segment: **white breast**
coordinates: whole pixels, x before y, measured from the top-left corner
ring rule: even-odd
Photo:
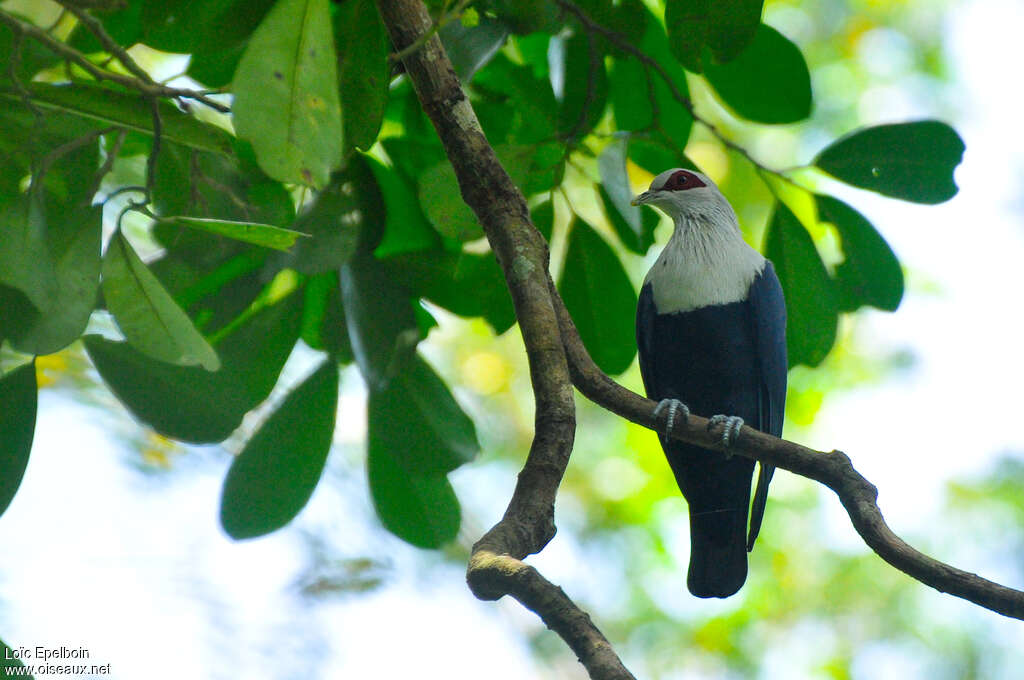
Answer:
[[[737,228],[715,228],[701,222],[685,221],[677,225],[672,237],[645,278],[645,282],[652,285],[653,300],[659,314],[683,312],[706,306],[737,302],[745,299],[750,286],[756,276],[763,270],[766,260],[761,254],[746,244]]]

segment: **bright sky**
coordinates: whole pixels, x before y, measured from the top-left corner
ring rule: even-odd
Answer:
[[[461,570],[440,564],[424,568],[423,553],[363,527],[372,522],[363,479],[337,479],[321,487],[297,523],[267,538],[239,544],[229,541],[217,528],[217,500],[227,460],[210,448],[190,454],[175,475],[145,478],[128,466],[121,432],[103,432],[112,420],[51,391],[43,391],[34,451],[22,488],[0,525],[5,552],[0,574],[0,633],[10,645],[87,647],[94,663],[112,663],[112,678],[160,680],[165,678],[422,677],[429,668],[443,667],[446,678],[476,677],[485,663],[494,679],[536,677],[543,669],[561,677],[583,676],[579,668],[538,669],[519,631],[536,629],[535,619],[512,603],[477,603],[465,588]],[[912,350],[918,363],[885,383],[829,400],[804,443],[823,449],[842,448],[881,490],[880,505],[897,532],[940,530],[939,495],[946,480],[985,470],[999,453],[1024,451],[1024,434],[1018,425],[1024,369],[1019,291],[1024,290],[1024,194],[1024,129],[1019,123],[1023,93],[1008,74],[1024,60],[1019,30],[1024,24],[1024,6],[1013,0],[978,0],[955,11],[946,19],[964,117],[953,121],[968,147],[957,177],[961,194],[945,205],[924,208],[860,193],[854,203],[881,229],[916,281],[939,282],[938,294],[911,289],[897,314],[870,314],[861,328],[866,346]],[[385,586],[365,595],[344,595],[311,603],[296,595],[295,580],[308,566],[308,535],[332,535],[333,552],[345,555],[390,555]],[[362,420],[357,397],[343,402],[336,455],[354,455]],[[575,550],[556,540],[538,563],[554,578],[572,587]],[[832,503],[830,541],[859,545],[837,503]],[[461,494],[472,495],[488,472],[471,466],[453,476]],[[929,111],[881,111],[878,120],[917,116]],[[513,479],[493,492],[507,499]]]

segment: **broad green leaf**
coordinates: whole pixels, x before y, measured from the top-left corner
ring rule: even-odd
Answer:
[[[609,220],[623,244],[632,251],[644,255],[654,241],[654,229],[658,223],[658,216],[651,211],[643,211],[639,208],[631,205],[633,195],[626,169],[627,139],[619,139],[608,145],[601,154],[598,162],[601,179],[598,188],[602,203]]]
[[[500,21],[506,25],[512,33],[524,35],[540,31],[556,32],[558,24],[559,11],[558,6],[546,0],[493,0],[489,4],[496,13]]]
[[[892,312],[899,306],[904,290],[904,280],[899,261],[884,239],[864,216],[847,204],[830,196],[816,195],[815,199],[820,219],[835,226],[839,234],[845,259],[836,269],[835,275],[838,286],[840,312],[854,311],[862,305],[869,305]]]
[[[532,221],[534,225],[544,237],[546,241],[551,242],[554,225],[554,208],[551,199],[546,199],[532,208],[530,212]]]
[[[474,74],[488,62],[505,43],[509,32],[505,24],[485,17],[477,25],[469,27],[458,21],[450,21],[438,32],[451,62],[461,82],[468,83],[472,80]]]
[[[170,216],[160,218],[161,221],[174,225],[182,226],[228,237],[240,241],[278,250],[285,251],[292,247],[298,238],[310,236],[302,232],[286,229],[265,224],[186,216]]]
[[[344,113],[344,137],[347,147],[368,150],[377,138],[387,103],[389,84],[389,63],[387,59],[390,43],[373,0],[349,0],[335,7],[334,25],[338,49],[338,67],[341,102]]]
[[[353,166],[360,162],[354,158],[345,171],[334,175],[329,185],[317,195],[315,200],[297,219],[294,226],[298,231],[308,234],[310,238],[301,239],[291,251],[286,265],[306,274],[317,274],[325,272],[336,272],[351,256],[357,247],[366,220],[381,220],[384,206],[372,204],[380,199],[368,170],[362,165],[361,170]]]
[[[707,43],[717,63],[725,63],[735,58],[754,40],[761,21],[763,0],[716,0],[709,5],[711,10],[707,38]]]
[[[626,131],[646,131],[654,125],[654,108],[651,97],[647,91],[649,77],[658,78],[657,74],[648,72],[640,61],[634,58],[615,58],[609,80],[609,94],[614,113],[617,130]]]
[[[486,67],[478,73],[473,84],[474,90],[487,94],[484,103],[492,105],[490,109],[481,106],[480,119],[490,140],[513,139],[518,144],[534,144],[549,140],[555,136],[557,131],[559,105],[555,98],[549,77],[539,77],[529,65],[515,64],[506,56],[499,52]],[[500,135],[493,131],[499,127],[503,130]],[[517,41],[522,45],[523,39]]]
[[[374,432],[373,446],[383,448],[412,475],[444,474],[473,459],[480,450],[473,421],[463,412],[445,383],[423,359],[417,355],[383,389],[371,390],[368,403],[368,416]]]
[[[286,525],[298,514],[307,503],[319,481],[330,449],[336,418],[338,390],[338,368],[334,361],[328,360],[293,390],[260,427],[234,460],[226,476],[221,496],[220,521],[226,532],[234,539],[252,538],[269,533]]]
[[[665,31],[658,20],[650,11],[646,9],[646,26],[640,46],[644,52],[660,64],[666,73],[672,87],[662,78],[652,73],[654,100],[657,105],[657,123],[661,131],[675,149],[681,156],[688,142],[693,123],[692,117],[688,109],[689,99],[689,91],[685,72],[672,57],[672,50]],[[650,93],[640,80],[635,86],[634,96],[646,96],[649,101]]]
[[[603,115],[606,103],[608,90],[608,81],[602,54],[599,50],[598,43],[584,32],[580,32],[564,42],[565,59],[564,90],[558,113],[558,129],[561,136],[569,138],[581,138],[594,128]]]
[[[604,372],[614,375],[621,373],[629,367],[636,352],[634,321],[636,306],[636,294],[619,258],[607,243],[586,223],[578,219],[572,224],[564,268],[558,288],[586,347],[595,362]]]
[[[337,270],[314,275],[307,281],[304,291],[304,300],[301,327],[301,336],[304,342],[312,348],[328,352],[338,363],[347,364],[353,360],[352,349],[348,339],[344,310],[341,303],[339,276]]]
[[[219,0],[200,2],[193,0],[162,0],[158,2],[144,2],[132,3],[142,5],[141,24],[143,32],[141,42],[161,51],[186,54],[203,54],[217,51],[224,46],[236,45],[246,40],[274,4],[274,0]]]
[[[23,352],[38,355],[52,354],[65,347],[79,337],[85,329],[96,302],[100,282],[102,207],[96,207],[69,212],[66,222],[55,229],[50,244],[53,249],[55,282],[56,286],[53,296],[47,300],[44,308],[19,309],[12,314],[10,327],[6,329],[13,347]]]
[[[126,343],[111,341],[95,335],[85,336],[85,348],[103,380],[134,416],[165,436],[183,441],[206,443],[222,441],[238,427],[244,415],[269,395],[298,337],[301,301],[294,295],[258,312],[238,325],[216,344],[224,365],[219,372],[211,373],[197,367],[176,366],[152,359]]]
[[[952,198],[958,190],[953,177],[953,172],[962,159],[965,146],[958,134],[948,125],[939,121],[928,120],[906,123],[875,126],[856,131],[832,144],[820,153],[814,161],[815,165],[843,182],[889,196],[919,203],[936,204]]]
[[[26,86],[35,105],[45,111],[68,113],[95,121],[97,127],[116,125],[153,135],[153,117],[151,108],[138,94],[102,85],[80,83],[57,85],[29,82]],[[229,155],[232,149],[232,136],[224,130],[184,113],[169,103],[162,102],[159,107],[162,138],[193,148]],[[21,95],[14,91],[0,88],[0,105],[21,101]]]
[[[734,59],[724,64],[705,62],[704,75],[722,101],[739,116],[760,123],[790,123],[805,119],[810,115],[812,103],[811,85],[808,67],[798,47],[775,29],[763,24],[758,27],[754,40]]]
[[[483,230],[473,212],[463,200],[452,164],[446,160],[421,174],[418,180],[418,189],[419,201],[426,215],[438,232],[443,236],[460,241],[471,241],[483,237]]]
[[[240,137],[252,143],[261,166],[268,175],[281,181],[321,188],[327,184],[330,172],[340,164],[342,157],[342,123],[338,89],[337,62],[331,30],[330,14],[327,0],[279,0],[254,33],[238,66],[233,84],[234,97],[233,110],[235,127]]]
[[[835,342],[839,313],[835,283],[830,277],[809,233],[785,204],[777,203],[766,232],[764,253],[773,263],[785,294],[787,309],[787,344],[790,367],[800,364],[816,366],[825,358]]]
[[[633,137],[629,142],[628,150],[630,159],[635,163],[656,176],[665,170],[677,167],[699,170],[695,164],[683,154],[673,149],[669,141],[655,138],[650,139]]]
[[[556,143],[544,143],[540,144],[503,144],[495,147],[496,154],[513,181],[521,190],[526,197],[546,191],[560,184],[564,173],[565,151],[563,146]]]
[[[470,317],[483,316],[499,335],[509,329],[515,321],[515,315],[502,271],[493,254],[476,254],[436,250],[408,253],[385,259],[381,263],[392,280],[406,288],[415,296],[423,297],[440,306],[461,316]]]
[[[383,198],[385,210],[385,225],[383,239],[376,248],[374,252],[380,257],[437,247],[440,243],[437,232],[433,229],[421,210],[415,190],[394,170],[370,157],[365,158]]]
[[[398,537],[415,546],[431,549],[440,547],[456,537],[461,519],[461,514],[458,500],[451,485],[444,474],[413,474],[398,461],[396,453],[382,443],[380,436],[383,430],[398,427],[395,418],[400,418],[400,414],[392,414],[382,421],[371,417],[368,424],[368,454],[367,458],[368,478],[371,494],[377,514],[386,528]]]
[[[665,0],[665,25],[668,38],[674,57],[688,70],[698,73],[702,70],[702,53],[709,36],[709,30],[713,0]]]
[[[152,193],[155,209],[162,216],[184,215],[242,222],[257,223],[286,227],[294,220],[295,210],[291,195],[280,182],[271,179],[259,169],[251,146],[240,140],[235,140],[234,154],[228,156],[199,151],[168,142],[162,144],[157,161],[156,182]],[[210,251],[212,240],[204,235],[179,228],[172,229],[158,223],[154,229],[158,240],[164,232],[174,232],[170,240],[162,240],[165,246],[177,252],[195,242],[202,251]]]
[[[145,265],[119,230],[110,241],[102,267],[103,282],[102,287],[107,306],[127,340],[140,351],[155,359],[178,365],[200,365],[208,371],[215,371],[221,366],[217,354],[160,282]]]
[[[689,70],[698,73],[708,64],[704,58],[706,46],[718,63],[728,62],[742,52],[755,38],[755,33],[759,26],[763,0],[666,0],[665,19],[666,28],[674,56]]]
[[[371,389],[382,389],[401,368],[411,355],[421,336],[409,294],[392,280],[378,260],[368,253],[357,252],[341,269],[340,278],[341,293],[349,337],[355,359],[366,382]]]
[[[0,239],[0,282],[20,290],[39,311],[47,310],[57,291],[57,278],[48,242],[48,232],[41,198],[36,193],[19,195],[9,203],[0,203],[0,226],[4,233],[4,238]]]
[[[20,485],[29,459],[36,423],[37,403],[36,362],[32,361],[0,376],[0,516],[7,510]]]

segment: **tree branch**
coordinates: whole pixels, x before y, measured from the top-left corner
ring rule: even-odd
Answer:
[[[521,560],[542,549],[554,535],[553,504],[573,444],[575,419],[570,382],[594,402],[631,421],[659,431],[666,425],[653,417],[655,403],[618,385],[592,362],[549,275],[547,245],[531,223],[525,200],[499,163],[436,35],[429,35],[433,24],[421,0],[377,0],[380,13],[427,115],[435,126],[458,179],[464,201],[473,209],[505,274],[526,347],[536,404],[535,437],[512,498],[502,519],[472,547],[466,581],[480,599],[498,599],[507,593],[535,612],[570,645],[593,678],[632,678],[596,625],[558,588]],[[730,451],[813,479],[835,491],[864,541],[887,562],[923,583],[1010,617],[1024,619],[1024,594],[940,562],[913,549],[889,529],[877,505],[877,489],[854,469],[848,457],[841,452],[823,453],[744,427]],[[713,450],[721,450],[720,433],[708,431],[706,419],[695,415],[674,429],[673,438]]]
[[[731,453],[762,462],[819,482],[835,492],[846,510],[854,527],[870,548],[889,564],[924,584],[1009,617],[1024,620],[1024,592],[1010,588],[936,560],[911,547],[889,528],[877,504],[877,488],[855,470],[849,457],[840,451],[825,453],[765,434],[744,425],[738,438],[729,449]],[[587,397],[599,405],[635,423],[664,433],[666,425],[652,417],[656,403],[620,386],[597,367],[585,349],[569,314],[549,279],[550,286],[574,384]],[[687,423],[674,425],[672,438],[708,449],[723,450],[720,434],[707,429],[707,419],[692,415]]]
[[[487,140],[436,34],[425,39],[433,25],[421,0],[377,0],[378,7],[395,49],[404,56],[403,63],[424,109],[438,133],[457,176],[463,199],[474,211],[503,270],[526,347],[536,405],[534,440],[504,517],[473,546],[466,577],[472,591],[481,599],[497,599],[508,593],[535,612],[570,645],[593,678],[625,679],[632,678],[597,627],[562,591],[520,560],[542,549],[554,535],[554,500],[571,451],[575,432],[575,412],[569,371],[549,287],[547,243],[531,223],[525,199],[506,173]],[[407,50],[421,41],[420,49]]]
[[[64,59],[77,65],[98,80],[106,80],[137,91],[150,98],[160,97],[171,98],[192,99],[221,112],[230,112],[230,107],[211,99],[200,92],[188,89],[171,87],[153,82],[146,76],[145,80],[139,77],[121,74],[101,68],[92,63],[87,57],[69,45],[51,36],[42,29],[30,23],[21,20],[5,11],[0,10],[0,22],[11,28],[16,35],[23,35],[34,40]],[[96,22],[86,26],[95,33],[98,29],[104,37],[103,43],[117,44],[103,30],[100,24]],[[129,61],[121,63],[134,63],[123,50],[119,50]]]

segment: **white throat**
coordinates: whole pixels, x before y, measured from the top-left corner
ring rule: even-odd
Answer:
[[[744,241],[733,214],[726,216],[718,214],[675,217],[675,231],[643,282],[652,284],[653,299],[658,313],[663,314],[688,311],[702,307],[737,302],[746,298],[751,283],[764,268],[766,259]]]

